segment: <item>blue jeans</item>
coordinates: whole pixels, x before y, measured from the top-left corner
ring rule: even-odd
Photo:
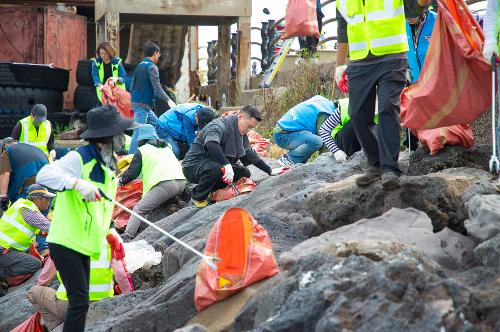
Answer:
[[[159,137],[159,138],[164,140],[170,144],[173,152],[177,158],[178,159],[180,159],[181,150],[177,140],[166,130],[158,126],[157,129],[157,133]]]
[[[288,155],[289,159],[294,163],[306,163],[313,153],[319,150],[323,145],[322,138],[306,130],[301,131],[284,133],[274,133],[274,138],[275,142],[279,147],[284,149],[289,150]]]
[[[158,126],[158,119],[155,113],[150,109],[138,107],[133,107],[134,114],[134,118],[135,122],[143,124],[149,124],[156,128],[157,130]],[[134,129],[129,150],[129,154],[134,154],[138,147],[138,141],[137,143],[139,133],[138,129]]]

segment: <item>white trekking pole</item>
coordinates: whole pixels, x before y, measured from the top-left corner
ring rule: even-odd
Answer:
[[[499,160],[497,156],[496,127],[496,123],[495,119],[496,113],[496,70],[496,55],[494,54],[491,59],[492,71],[492,130],[492,144],[493,142],[492,151],[492,155],[489,164],[490,173],[494,175],[498,175],[500,168],[500,164]]]
[[[136,217],[150,226],[154,228],[174,241],[178,243],[186,248],[195,254],[203,259],[212,270],[217,270],[217,265],[214,263],[220,262],[220,258],[205,255],[200,252],[183,241],[174,236],[167,232],[148,220],[131,210],[126,207],[112,198],[108,197],[100,188],[99,190],[100,195],[105,199],[113,203],[125,211]]]

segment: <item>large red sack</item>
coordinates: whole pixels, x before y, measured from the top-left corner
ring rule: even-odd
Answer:
[[[473,146],[474,140],[472,131],[469,125],[455,125],[441,128],[420,130],[417,131],[417,136],[420,142],[429,148],[431,156],[435,154],[440,150],[443,149],[445,145],[460,145],[469,148]]]
[[[316,6],[316,0],[289,0],[286,11],[285,22],[285,28],[281,38],[284,39],[288,39],[294,37],[312,37],[319,38],[320,36],[317,19]]]
[[[478,118],[491,106],[491,66],[482,56],[483,32],[463,0],[439,0],[439,11],[432,36],[429,48],[419,80],[403,91],[401,98],[401,118],[404,127],[418,129],[430,129],[471,123]]]
[[[140,201],[142,197],[143,185],[142,180],[137,179],[125,185],[118,188],[116,196],[116,200],[127,208],[132,209]],[[116,227],[123,230],[126,226],[130,217],[130,214],[117,206],[115,206],[112,217],[114,221]]]
[[[44,329],[40,321],[41,317],[41,315],[39,312],[35,312],[32,316],[22,323],[10,331],[11,332],[44,332]]]
[[[222,300],[244,288],[256,282],[279,273],[279,269],[275,260],[270,239],[266,230],[256,222],[248,212],[240,208],[229,208],[214,225],[210,233],[206,244],[205,255],[219,257],[221,262],[217,263],[218,268],[215,272],[202,260],[196,275],[195,298],[195,304],[198,312],[212,304]]]
[[[228,200],[237,196],[233,188],[230,185],[225,188],[217,190],[211,194],[211,199],[217,202],[221,201]],[[255,182],[248,178],[244,177],[234,183],[241,194],[245,194],[253,191],[257,186]]]
[[[104,85],[102,89],[102,105],[110,104],[114,105],[123,118],[133,118],[134,116],[131,105],[131,97],[130,93],[126,91],[111,83],[110,84],[110,80],[114,78],[109,78]]]
[[[247,135],[249,139],[249,142],[252,147],[259,156],[264,157],[266,153],[267,148],[270,143],[270,140],[264,138],[255,131],[251,130],[252,131],[249,131]]]

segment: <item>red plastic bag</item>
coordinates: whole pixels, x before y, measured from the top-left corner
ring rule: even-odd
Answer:
[[[40,321],[41,317],[41,315],[39,312],[35,312],[32,316],[22,323],[10,331],[11,332],[44,332],[44,329]]]
[[[491,66],[482,56],[483,32],[463,0],[439,0],[439,10],[426,59],[419,80],[403,91],[401,98],[401,118],[404,127],[416,129],[430,129],[471,123],[478,118],[491,106]]]
[[[195,304],[198,312],[214,303],[223,300],[233,294],[246,287],[263,279],[273,276],[280,271],[275,260],[270,239],[266,230],[256,222],[248,212],[240,208],[229,208],[214,225],[210,233],[206,244],[205,255],[218,257],[220,261],[217,265],[218,269],[214,271],[202,260],[196,275],[195,298]]]
[[[124,186],[119,187],[117,191],[116,198],[117,201],[125,206],[130,209],[132,209],[142,197],[143,185],[142,180],[137,179]],[[114,221],[116,227],[123,230],[126,226],[130,217],[130,214],[117,206],[115,206],[112,217]]]
[[[212,193],[211,198],[217,202],[221,201],[228,200],[237,196],[232,186],[227,186],[226,188],[220,189]],[[235,183],[236,186],[240,194],[248,193],[256,189],[256,183],[249,178],[243,177]]]
[[[319,38],[320,36],[317,19],[316,6],[316,0],[289,0],[286,11],[285,22],[285,28],[281,38],[284,39],[288,39],[294,37],[312,37]]]
[[[131,97],[130,93],[122,89],[115,85],[110,83],[110,79],[114,78],[109,78],[104,85],[102,89],[102,105],[110,104],[114,105],[123,118],[133,118],[134,116],[131,105]]]
[[[270,140],[262,138],[256,131],[252,130],[247,134],[247,135],[249,139],[249,143],[259,156],[264,157],[266,153],[266,150],[269,144],[270,144]]]
[[[419,130],[417,132],[417,136],[420,142],[429,148],[432,155],[436,154],[439,150],[443,149],[445,145],[460,145],[469,148],[473,146],[474,140],[472,131],[469,125],[457,125],[446,127],[433,129]]]

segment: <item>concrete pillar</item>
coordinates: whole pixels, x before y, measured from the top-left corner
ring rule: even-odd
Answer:
[[[198,27],[189,27],[188,33],[189,53],[189,79],[190,95],[196,94],[197,88],[200,84],[198,76],[199,63],[198,48]]]
[[[219,51],[218,66],[217,77],[218,99],[220,102],[222,99],[222,94],[226,94],[226,102],[229,97],[229,90],[228,88],[230,80],[230,66],[231,46],[231,42],[230,25],[220,25],[218,28],[218,43]]]
[[[243,17],[238,17],[238,43],[237,66],[236,80],[237,86],[237,94],[239,94],[242,90],[246,90],[250,88],[250,76],[251,54],[251,50],[250,46],[251,40],[251,17],[247,16]]]
[[[100,19],[102,20],[96,21],[96,48],[101,43],[105,41],[105,26],[104,19]]]
[[[105,37],[105,41],[109,43],[113,48],[116,52],[116,55],[119,56],[120,46],[120,26],[119,13],[110,13],[106,12],[104,16],[105,32],[104,31]]]

